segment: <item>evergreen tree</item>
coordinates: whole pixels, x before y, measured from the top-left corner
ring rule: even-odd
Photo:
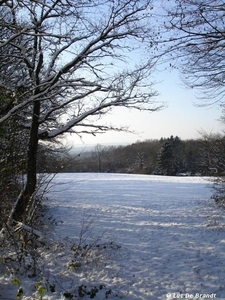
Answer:
[[[156,174],[173,176],[177,174],[177,173],[181,167],[181,158],[176,152],[176,151],[181,143],[180,138],[176,137],[171,136],[171,137],[165,140],[162,145],[160,149],[158,154],[155,172]]]

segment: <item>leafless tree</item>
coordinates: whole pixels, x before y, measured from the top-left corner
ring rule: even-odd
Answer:
[[[21,126],[29,130],[29,135],[27,159],[27,182],[24,189],[21,193],[9,219],[20,220],[24,217],[27,205],[35,191],[37,182],[36,173],[37,152],[39,139],[48,140],[59,136],[67,132],[81,135],[85,133],[95,134],[109,130],[122,130],[122,128],[100,122],[101,117],[109,112],[113,107],[123,107],[155,111],[162,106],[152,98],[157,94],[152,89],[150,77],[155,62],[144,52],[151,38],[151,23],[152,1],[124,0],[92,0],[52,0],[32,1],[28,0],[16,1],[1,1],[0,34],[0,85],[7,89],[13,97],[12,105],[0,119],[1,124],[14,115],[19,116]],[[136,56],[130,57],[131,53],[138,53],[142,52],[142,59],[135,61]]]
[[[95,156],[93,157],[96,157],[98,168],[98,172],[101,173],[102,171],[102,159],[104,155],[105,151],[104,146],[100,145],[102,144],[97,144],[94,149],[93,155]]]
[[[165,51],[169,56],[169,63],[174,67],[180,70],[181,75],[185,83],[192,88],[199,88],[205,100],[210,100],[203,104],[210,104],[224,100],[225,92],[225,66],[224,62],[225,56],[225,6],[223,0],[217,0],[213,1],[207,0],[177,0],[175,1],[162,1],[162,6],[160,11],[162,14],[161,18],[164,22],[158,32],[158,42],[156,49]]]
[[[210,134],[203,132],[202,133],[202,139],[200,143],[201,153],[202,153],[201,157],[201,161],[199,162],[202,167],[205,167],[206,173],[217,176],[223,177],[225,173],[225,139],[224,135],[218,134]]]

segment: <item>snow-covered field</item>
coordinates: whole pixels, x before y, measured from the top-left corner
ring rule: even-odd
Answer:
[[[48,205],[57,223],[53,237],[58,240],[65,240],[70,244],[74,241],[82,246],[81,251],[85,252],[85,264],[73,258],[65,247],[54,249],[44,257],[45,263],[43,267],[44,280],[54,282],[56,286],[55,292],[46,291],[42,299],[67,299],[62,296],[66,291],[71,297],[78,286],[88,289],[95,287],[99,289],[94,299],[122,299],[126,300],[149,299],[206,299],[225,299],[225,211],[218,207],[210,197],[212,193],[211,184],[206,178],[192,177],[168,177],[141,175],[107,174],[79,174],[60,174],[55,177],[53,186],[48,195]],[[0,299],[14,299],[15,292],[6,279],[2,276],[0,286]],[[32,286],[30,282],[23,282],[27,289]],[[24,292],[24,299],[32,299]],[[86,293],[82,299],[91,298]]]

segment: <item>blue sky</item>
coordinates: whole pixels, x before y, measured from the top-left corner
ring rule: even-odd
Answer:
[[[130,129],[136,131],[136,134],[127,133],[109,132],[94,137],[89,135],[84,135],[81,142],[80,137],[74,136],[70,137],[70,141],[76,145],[84,143],[85,144],[127,144],[136,142],[137,140],[156,139],[160,139],[161,137],[178,136],[183,139],[188,139],[197,138],[201,136],[200,132],[215,133],[221,133],[225,129],[225,125],[218,120],[221,115],[221,110],[218,105],[203,107],[198,106],[195,104],[203,104],[202,100],[198,99],[199,93],[198,91],[185,88],[182,83],[176,70],[168,71],[158,72],[158,74],[153,78],[160,83],[154,85],[159,94],[154,100],[161,102],[161,101],[166,102],[167,106],[162,110],[154,113],[135,111],[134,110],[130,111],[124,108],[117,108],[110,114],[105,117],[104,121],[118,126],[123,125],[128,125]]]
[[[85,144],[89,145],[98,144],[128,144],[136,142],[138,140],[143,141],[147,139],[160,139],[161,137],[178,136],[182,139],[193,139],[201,137],[200,132],[211,133],[222,133],[225,128],[225,124],[222,124],[219,120],[221,113],[219,105],[204,107],[199,106],[204,103],[198,97],[199,91],[192,89],[185,88],[179,76],[178,70],[169,69],[167,63],[162,63],[157,67],[161,69],[166,68],[162,71],[153,71],[152,80],[158,82],[153,88],[160,94],[154,99],[160,103],[165,102],[166,106],[163,110],[153,113],[130,110],[123,108],[115,108],[112,113],[107,115],[102,119],[102,123],[112,124],[118,127],[128,125],[130,129],[136,132],[135,134],[120,132],[109,132],[95,136],[89,135],[83,135],[82,142],[78,136],[70,136],[70,140],[75,145]],[[115,67],[120,68],[135,65],[135,63],[141,61],[149,56],[149,49],[144,47],[134,47],[134,51],[126,53],[125,48],[123,54],[127,57],[127,61],[123,64],[120,60]]]

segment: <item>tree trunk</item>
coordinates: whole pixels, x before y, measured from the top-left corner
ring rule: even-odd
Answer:
[[[31,198],[33,196],[36,189],[37,173],[36,169],[37,165],[37,161],[38,139],[39,118],[40,110],[40,101],[34,102],[32,121],[30,132],[28,147],[27,158],[27,173],[26,171],[27,178],[25,187],[18,198],[10,217],[11,220],[20,221],[24,221],[26,217],[26,209]]]

